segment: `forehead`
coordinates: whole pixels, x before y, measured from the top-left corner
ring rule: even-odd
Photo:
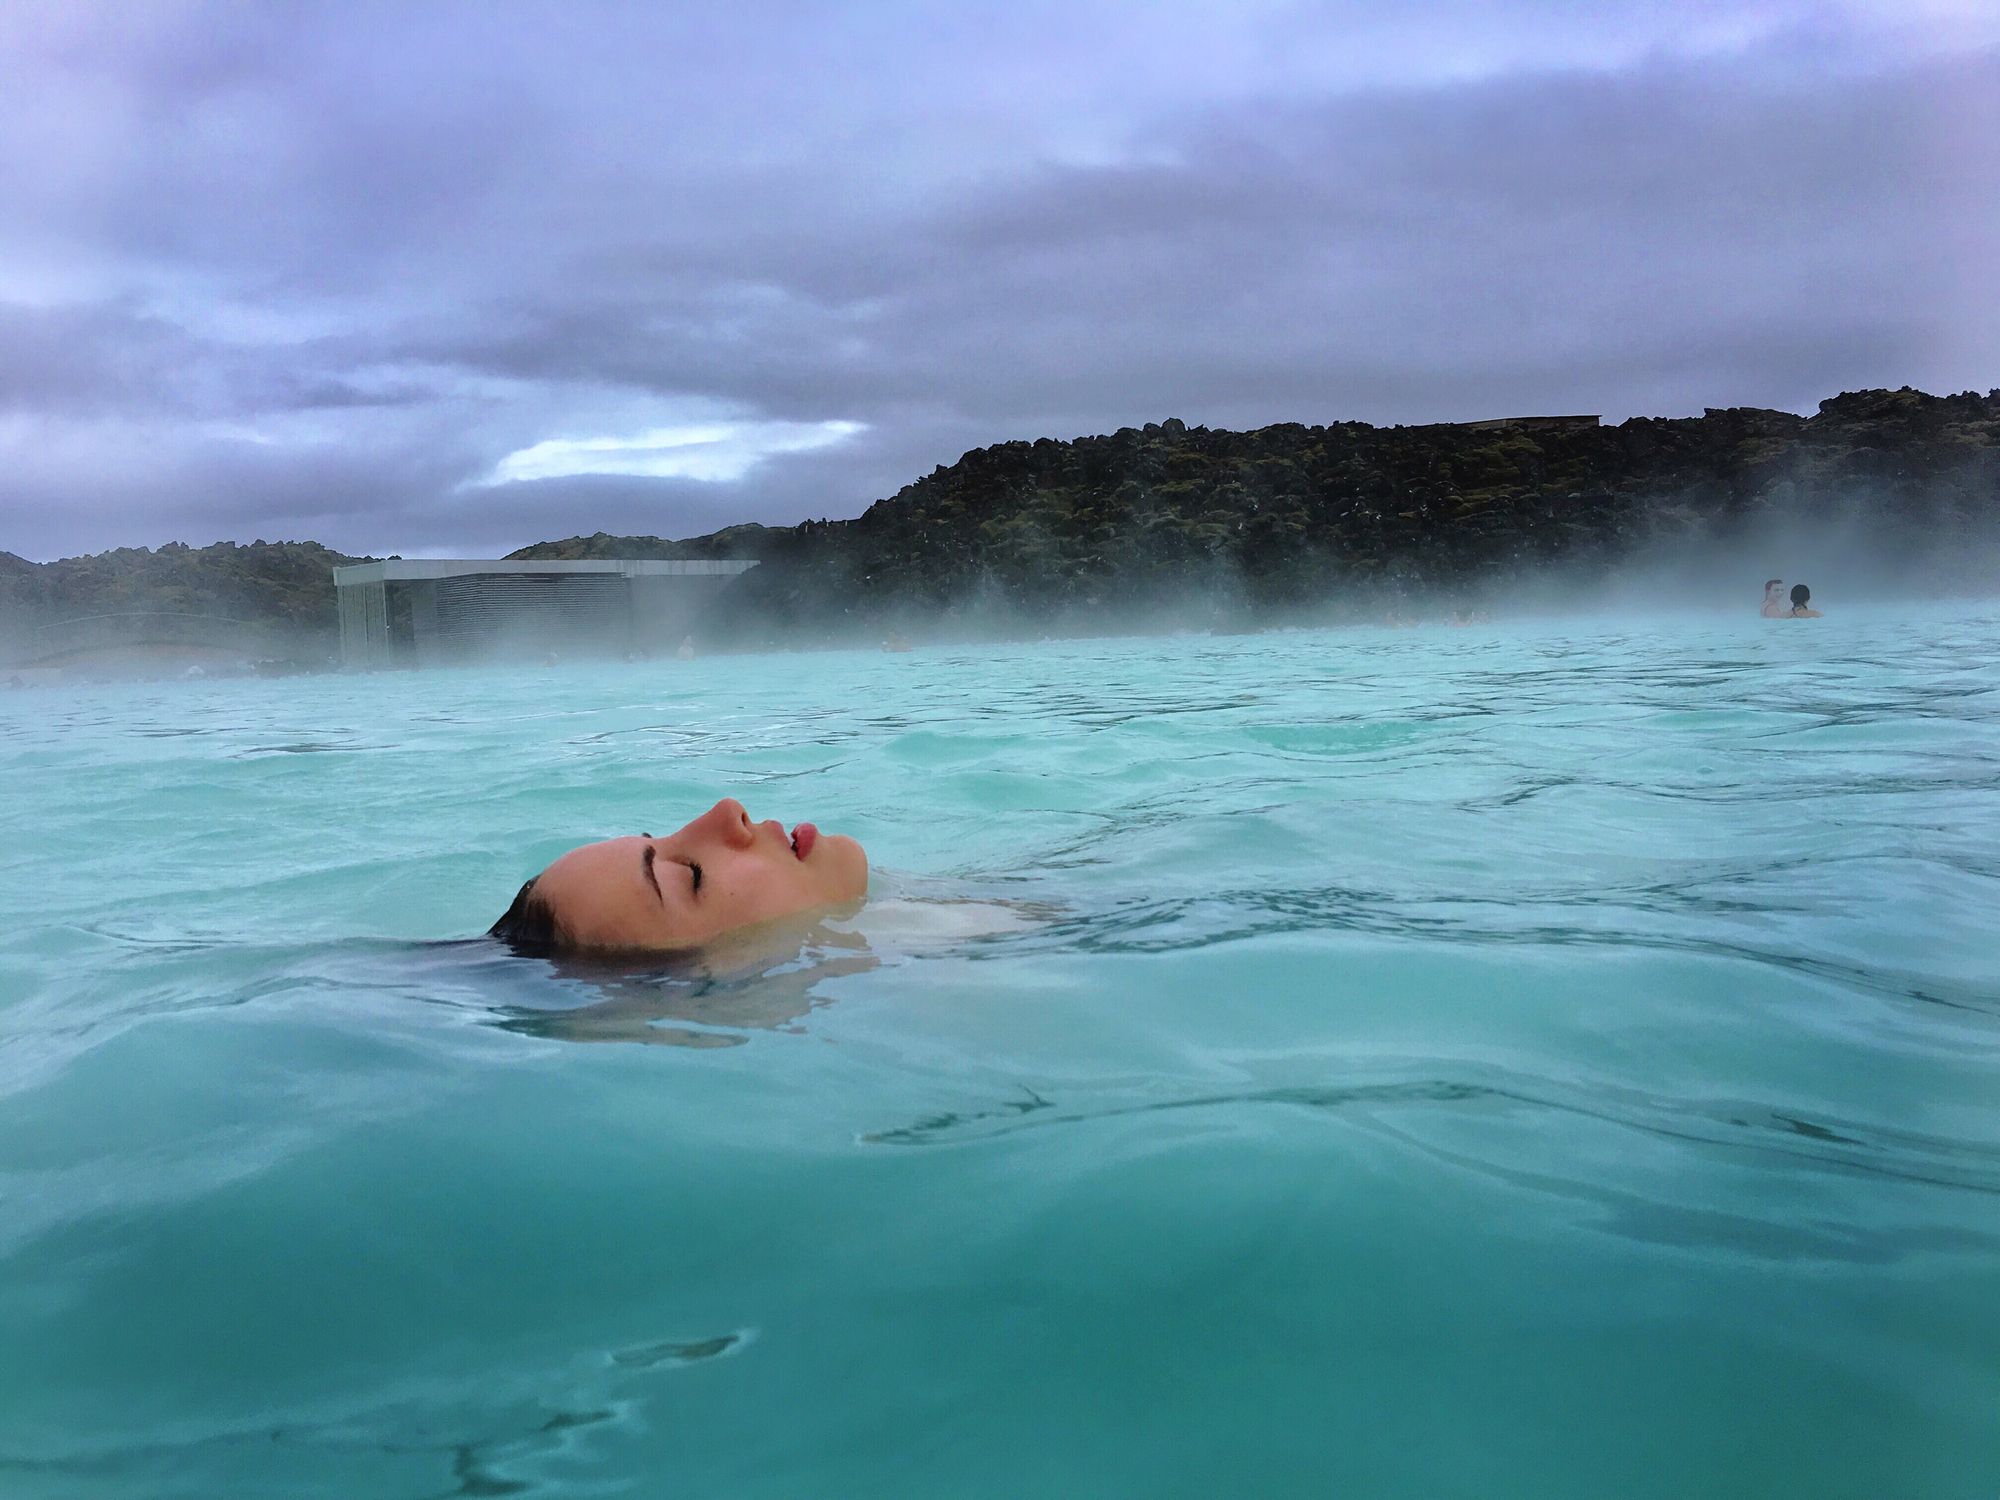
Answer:
[[[586,943],[622,943],[652,936],[651,927],[658,918],[658,901],[643,876],[643,851],[648,841],[635,835],[582,846],[559,857],[538,877],[537,888],[564,927],[577,939]]]
[[[599,878],[618,867],[630,866],[629,874],[637,876],[646,840],[637,836],[625,836],[584,845],[569,851],[551,863],[543,873],[541,880],[561,885],[575,880]]]

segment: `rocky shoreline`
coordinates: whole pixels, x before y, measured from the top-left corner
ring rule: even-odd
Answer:
[[[1414,601],[1470,604],[1537,579],[1596,579],[1636,559],[1740,542],[1783,528],[1859,527],[1876,565],[1919,586],[1980,587],[1981,547],[2000,533],[2000,391],[1941,397],[1907,389],[1849,392],[1822,402],[1815,416],[1748,408],[1712,409],[1697,419],[1636,418],[1609,427],[1578,417],[1401,427],[1281,424],[1239,433],[1168,421],[1070,441],[1011,442],[973,451],[871,506],[861,517],[781,528],[747,525],[685,540],[600,534],[538,544],[510,555],[523,558],[738,557],[762,562],[731,588],[706,628],[712,645],[875,634],[889,625],[1015,620],[1046,628],[1089,630],[1096,619],[1151,609],[1183,623],[1189,607],[1266,619],[1311,610],[1364,614]],[[338,618],[330,569],[357,560],[309,541],[122,550],[38,565],[0,552],[0,632],[15,642],[58,619],[150,611],[223,618],[285,633],[301,660],[331,652]]]

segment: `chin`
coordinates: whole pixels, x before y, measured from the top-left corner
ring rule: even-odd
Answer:
[[[858,898],[866,892],[869,868],[865,851],[857,841],[846,835],[828,835],[828,853],[837,856],[836,872],[842,899]]]

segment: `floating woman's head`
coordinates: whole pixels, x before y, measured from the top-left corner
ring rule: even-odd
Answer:
[[[866,853],[852,837],[820,834],[811,823],[799,823],[789,834],[776,820],[754,823],[740,802],[727,797],[675,833],[661,837],[641,833],[574,848],[526,883],[489,933],[522,952],[663,952],[696,948],[728,932],[860,899],[867,889]]]
[[[1791,589],[1789,597],[1793,608],[1804,608],[1810,600],[1810,590],[1804,583],[1794,585]]]

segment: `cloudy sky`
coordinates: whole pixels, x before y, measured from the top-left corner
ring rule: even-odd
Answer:
[[[1568,0],[1306,3],[651,3],[0,3],[0,547],[39,559],[122,545],[311,537],[351,552],[482,555],[581,531],[694,534],[737,521],[849,516],[969,448],[1007,439],[1075,436],[1173,416],[1220,427],[1352,419],[1409,423],[1539,411],[1680,415],[1734,403],[1804,410],[1844,387],[1913,384],[1935,391],[2000,387],[2000,0]]]

